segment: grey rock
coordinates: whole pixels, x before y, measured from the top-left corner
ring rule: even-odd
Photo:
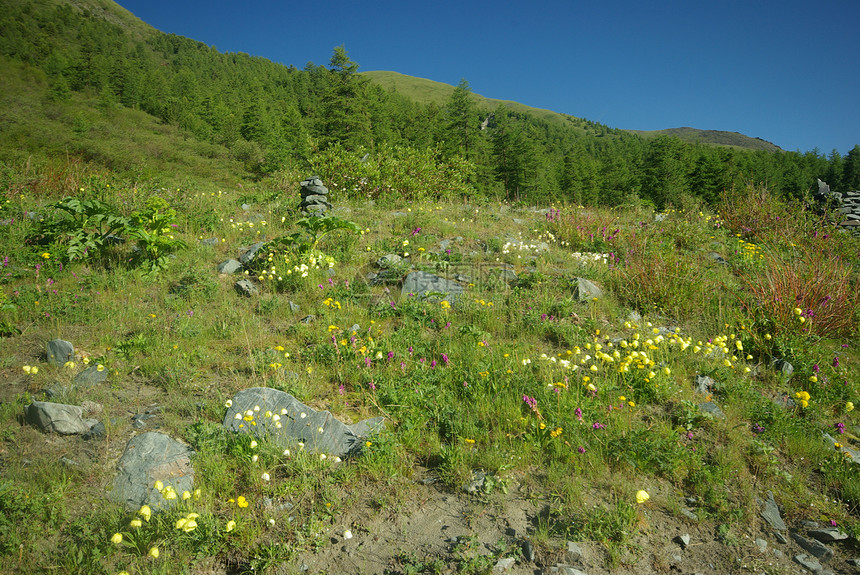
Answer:
[[[678,543],[684,550],[690,545],[691,538],[689,534],[683,534],[677,536],[673,538],[673,542]]]
[[[817,573],[823,570],[821,563],[805,554],[799,554],[794,556],[793,560],[806,569],[814,573]]]
[[[311,215],[317,215],[321,216],[328,210],[328,206],[321,204],[311,204],[302,207],[302,211]]]
[[[27,408],[26,413],[26,420],[31,424],[48,433],[57,433],[64,435],[85,434],[90,428],[82,419],[83,411],[82,407],[48,402],[33,401]]]
[[[211,247],[218,245],[219,241],[217,237],[213,238],[208,238],[200,240],[200,244],[204,246]]]
[[[249,280],[245,279],[241,279],[234,284],[234,288],[237,292],[239,294],[246,297],[250,297],[258,295],[259,291],[257,287]]]
[[[52,399],[66,396],[74,390],[75,386],[64,386],[59,382],[55,382],[43,391],[48,399]]]
[[[818,522],[809,520],[802,520],[800,523],[801,526],[808,529],[816,529],[820,527],[820,525]]]
[[[627,321],[629,321],[633,323],[637,323],[641,322],[643,318],[642,318],[641,314],[640,314],[634,310],[629,313],[627,317]]]
[[[831,528],[813,529],[809,530],[807,534],[811,537],[822,543],[828,543],[848,539],[848,534],[836,527],[829,527]]]
[[[165,508],[180,501],[183,491],[193,491],[194,472],[190,459],[193,452],[186,446],[164,434],[156,432],[147,432],[131,439],[118,463],[118,472],[110,496],[113,500],[124,504],[127,510],[136,510],[146,503],[154,510]],[[175,500],[166,500],[154,486],[156,481],[161,481],[165,487],[171,485],[179,497]]]
[[[103,366],[103,364],[99,370],[100,365],[92,365],[75,376],[74,381],[76,384],[83,385],[95,385],[104,382],[108,376],[108,369]]]
[[[693,521],[698,521],[698,515],[690,510],[685,508],[680,509],[680,513],[689,519]]]
[[[854,558],[846,560],[846,561],[849,565],[857,567],[860,567],[860,558]]]
[[[404,280],[401,292],[401,299],[411,294],[417,296],[421,296],[433,292],[442,294],[442,299],[446,300],[453,303],[464,293],[464,288],[459,284],[453,281],[422,271],[415,271],[409,273]]]
[[[473,471],[471,481],[463,486],[463,491],[473,494],[481,492],[483,488],[486,478],[486,474],[480,471]]]
[[[779,558],[780,558],[784,557],[784,553],[781,550],[777,549],[773,549],[773,553],[774,557]]]
[[[774,537],[777,541],[778,543],[782,544],[786,544],[788,543],[788,539],[786,537],[783,533],[776,531],[778,532],[774,532]]]
[[[657,222],[661,222],[666,220],[667,216],[667,214],[663,213],[656,213],[658,214],[654,214],[654,221]]]
[[[260,250],[264,246],[264,242],[257,242],[251,246],[244,249],[239,258],[239,262],[244,265],[246,265],[253,261]]]
[[[768,544],[767,541],[761,538],[756,538],[755,540],[755,544],[757,547],[760,553],[765,553],[767,549]]]
[[[307,324],[309,324],[314,321],[316,315],[310,314],[300,319],[300,323]]]
[[[293,313],[297,313],[301,310],[300,306],[292,301],[288,301],[290,309]]]
[[[238,260],[232,259],[228,259],[218,265],[218,272],[222,274],[234,274],[242,270],[242,264]]]
[[[284,448],[295,448],[297,443],[302,442],[305,450],[335,456],[348,456],[360,451],[362,444],[361,439],[381,430],[384,425],[382,416],[351,425],[347,425],[334,418],[329,411],[317,411],[299,401],[291,395],[282,391],[269,388],[256,387],[243,390],[234,395],[222,423],[230,431],[252,433],[257,436],[265,436]],[[242,416],[250,409],[254,415],[255,426],[248,425]],[[264,414],[269,411],[280,418],[278,428],[273,418],[266,418]]]
[[[570,562],[577,563],[584,561],[584,554],[582,548],[575,542],[567,541],[567,558]]]
[[[764,506],[762,511],[761,516],[771,527],[780,531],[786,531],[787,527],[781,517],[779,509],[773,497],[772,492],[768,491],[768,499],[764,502]]]
[[[706,402],[699,404],[699,408],[702,412],[707,414],[717,419],[725,419],[726,415],[722,411],[714,402]]]
[[[515,563],[516,559],[512,557],[507,557],[498,560],[495,565],[493,569],[493,573],[504,573],[508,572]]]
[[[771,364],[774,369],[782,374],[783,378],[786,379],[790,378],[793,373],[794,369],[793,365],[786,360],[777,358],[772,361]]]
[[[820,542],[813,539],[808,539],[796,533],[791,534],[793,540],[802,548],[816,557],[825,561],[831,560],[834,551]]]
[[[602,298],[603,294],[602,290],[592,282],[584,278],[576,278],[575,295],[579,301],[590,301],[596,298]]]
[[[524,540],[521,546],[523,557],[526,561],[531,562],[535,561],[535,550],[533,544],[528,540]]]
[[[84,440],[95,440],[102,439],[106,437],[106,428],[103,422],[97,422],[82,436]]]
[[[564,575],[587,575],[586,573],[574,567],[561,564],[559,564],[553,567],[550,567],[550,573],[560,573]]]
[[[152,414],[137,414],[132,417],[132,427],[137,430],[144,429],[146,426],[148,421],[154,418],[156,416]]]
[[[716,252],[710,251],[712,252],[708,252],[707,257],[713,261],[718,264],[725,265],[729,265],[729,263],[723,256]]]
[[[710,394],[715,384],[715,382],[711,377],[702,375],[695,375],[695,381],[696,391],[701,394],[706,395]]]
[[[396,254],[388,254],[383,256],[376,261],[376,265],[380,268],[387,268],[397,264],[402,261],[402,257]]]
[[[313,205],[319,205],[324,206],[327,208],[331,208],[332,204],[328,202],[327,197],[323,195],[309,195],[304,197],[300,205],[300,208],[306,208]]]
[[[74,348],[72,343],[65,340],[57,339],[48,342],[46,348],[47,362],[53,365],[60,367],[64,366],[66,362],[73,360],[74,356]]]

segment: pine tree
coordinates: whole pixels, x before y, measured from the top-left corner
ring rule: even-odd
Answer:
[[[330,61],[331,82],[322,98],[323,117],[322,136],[325,144],[341,143],[346,149],[354,151],[372,144],[370,117],[366,95],[366,81],[357,75],[358,64],[350,60],[344,46],[334,48],[334,53]]]

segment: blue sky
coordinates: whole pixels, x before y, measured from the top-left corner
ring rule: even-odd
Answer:
[[[244,52],[301,68],[308,62],[327,65],[335,46],[343,45],[362,71],[389,70],[455,85],[464,77],[478,94],[578,116],[616,128],[648,130],[686,126],[739,132],[770,141],[787,150],[830,152],[834,147],[844,156],[860,139],[860,0],[725,0],[643,1],[621,0],[517,1],[438,1],[415,3],[402,0],[332,1],[118,0],[121,5],[157,29],[215,45],[222,52]]]

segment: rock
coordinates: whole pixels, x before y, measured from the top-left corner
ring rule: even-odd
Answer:
[[[243,251],[239,258],[239,262],[244,265],[251,263],[255,258],[257,254],[264,245],[264,242],[257,242]]]
[[[588,575],[582,571],[571,566],[566,565],[562,564],[557,564],[557,565],[549,569],[550,573],[560,573],[564,575]]]
[[[259,291],[255,284],[247,279],[243,279],[238,281],[234,284],[234,288],[237,292],[239,294],[245,297],[251,297],[259,295]]]
[[[48,363],[55,366],[60,367],[64,366],[66,362],[73,360],[74,356],[74,348],[72,343],[65,340],[56,339],[48,342],[46,346],[46,353]]]
[[[792,364],[785,360],[776,358],[770,363],[774,369],[781,373],[784,379],[789,379],[793,373],[794,369]]]
[[[691,538],[689,534],[682,534],[684,535],[679,535],[673,538],[673,542],[678,543],[684,550],[690,545]]]
[[[75,376],[74,381],[76,384],[83,385],[95,385],[104,382],[108,376],[108,370],[102,364],[97,364],[89,367]]]
[[[521,548],[524,559],[529,562],[534,562],[535,558],[535,552],[533,544],[528,540],[524,540],[522,543]]]
[[[359,452],[363,444],[362,439],[383,428],[383,418],[379,417],[347,425],[334,418],[329,411],[317,411],[302,403],[290,394],[270,388],[255,387],[243,390],[234,395],[222,424],[231,431],[251,433],[260,437],[264,436],[285,448],[295,448],[297,442],[303,443],[306,450],[323,454],[344,457]],[[257,425],[251,426],[244,418],[250,410]],[[268,412],[279,417],[278,421],[264,415]]]
[[[777,541],[778,543],[783,544],[787,544],[788,540],[785,535],[779,532],[774,532],[774,537]]]
[[[512,557],[507,557],[498,560],[493,569],[493,573],[505,573],[509,571],[511,567],[516,563],[516,559]]]
[[[701,394],[706,395],[711,394],[715,381],[711,377],[702,375],[695,375],[695,381],[696,391]]]
[[[584,554],[581,547],[575,542],[567,541],[567,560],[573,563],[578,563],[584,561]]]
[[[831,560],[834,551],[820,542],[813,539],[808,539],[796,533],[792,533],[791,535],[795,542],[802,548],[816,557],[825,561]]]
[[[124,504],[128,510],[136,510],[146,503],[155,510],[167,507],[181,500],[182,492],[193,490],[194,471],[190,459],[193,452],[184,445],[164,434],[156,432],[148,432],[130,439],[118,464],[119,472],[114,481],[114,487],[110,494],[111,499]],[[176,500],[166,500],[154,486],[156,481],[161,481],[165,487],[171,485],[178,496]]]
[[[819,562],[805,554],[799,554],[794,556],[794,561],[796,562],[806,569],[814,573],[817,573],[823,570],[823,566]]]
[[[380,268],[384,269],[392,266],[397,264],[402,261],[402,257],[396,254],[388,254],[383,256],[376,261],[376,265]]]
[[[102,439],[106,437],[106,428],[103,422],[97,422],[82,436],[84,440],[91,440]]]
[[[699,518],[698,518],[697,514],[688,509],[684,508],[680,509],[680,513],[689,519],[693,521],[698,521]]]
[[[481,492],[483,488],[486,478],[486,474],[480,471],[473,471],[471,481],[463,486],[463,491],[467,492],[472,494]]]
[[[230,259],[223,262],[218,265],[218,273],[225,274],[234,274],[242,270],[242,264],[238,260]]]
[[[217,237],[213,237],[215,238],[208,238],[200,240],[200,244],[204,246],[211,247],[218,245],[219,241]]]
[[[464,292],[464,288],[459,284],[451,280],[445,279],[429,273],[421,271],[415,271],[408,274],[404,280],[401,292],[401,299],[411,294],[417,296],[421,296],[433,292],[442,294],[442,299],[454,303]]]
[[[300,306],[292,301],[288,301],[290,309],[293,313],[297,313],[301,310]]]
[[[757,547],[760,553],[765,553],[767,549],[768,544],[767,541],[761,538],[756,538],[755,540],[755,544]]]
[[[309,324],[313,322],[315,318],[315,316],[316,315],[310,314],[298,320],[303,324]]]
[[[26,409],[26,421],[47,433],[58,433],[62,435],[86,434],[91,427],[82,419],[83,411],[82,407],[48,402],[33,401]]]
[[[149,420],[156,416],[153,414],[137,414],[132,417],[132,428],[139,430],[145,428]]]
[[[575,289],[575,295],[579,301],[590,301],[596,298],[602,298],[603,294],[602,290],[592,282],[584,278],[578,278],[574,281],[576,282]]]
[[[729,265],[729,262],[724,258],[719,253],[711,251],[712,252],[708,252],[707,257],[716,263],[722,265]]]
[[[852,566],[859,567],[860,567],[860,558],[851,558],[853,559],[849,559],[845,562]]]
[[[780,531],[786,531],[787,527],[782,519],[780,515],[779,509],[773,497],[772,492],[768,491],[768,498],[764,503],[764,507],[761,513],[761,516],[771,527]]]
[[[726,415],[722,411],[714,402],[707,402],[699,404],[698,406],[701,411],[717,419],[725,419]]]
[[[831,528],[813,529],[809,530],[807,534],[811,537],[822,543],[828,543],[848,539],[848,534],[835,527],[829,527]]]

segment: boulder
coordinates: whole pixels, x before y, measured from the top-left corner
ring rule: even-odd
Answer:
[[[223,425],[231,431],[249,433],[275,442],[281,447],[295,449],[298,443],[303,444],[305,450],[322,454],[343,457],[358,453],[363,445],[362,439],[383,428],[383,418],[379,417],[348,425],[338,420],[328,411],[317,411],[299,401],[288,393],[271,388],[255,387],[240,391],[234,395],[224,417]]]
[[[239,262],[244,265],[246,265],[253,261],[260,249],[264,246],[264,242],[258,242],[245,249],[239,258]]]
[[[63,435],[86,434],[95,422],[83,421],[83,409],[77,406],[48,402],[34,401],[26,408],[26,420],[43,431],[49,433],[58,433]]]
[[[95,385],[104,382],[108,376],[108,369],[99,363],[98,365],[93,365],[89,367],[75,376],[74,381],[76,384],[83,385]]]
[[[188,447],[164,434],[156,432],[148,432],[130,439],[118,464],[118,471],[110,496],[113,500],[124,504],[127,509],[136,510],[146,503],[154,510],[164,508],[181,500],[182,493],[193,489],[194,472],[190,458],[193,453]],[[179,496],[174,500],[167,500],[154,486],[157,481],[161,481],[165,487],[170,485]]]
[[[229,259],[219,264],[217,269],[219,273],[224,274],[233,274],[238,272],[242,270],[242,264],[237,260],[233,259]]]
[[[427,272],[419,271],[415,271],[408,274],[404,280],[401,292],[401,299],[411,294],[418,296],[422,296],[429,293],[438,293],[442,294],[442,299],[454,303],[464,292],[464,288],[457,282],[434,275]]]
[[[53,365],[60,367],[64,366],[66,362],[73,360],[74,356],[74,348],[72,343],[61,339],[56,339],[48,342],[46,348],[47,362]]]
[[[579,301],[590,301],[596,298],[602,298],[603,294],[602,290],[592,282],[584,278],[576,278],[575,282],[575,295]]]
[[[241,295],[246,297],[250,297],[255,296],[259,294],[259,290],[254,283],[247,279],[241,279],[234,284],[234,289]]]

